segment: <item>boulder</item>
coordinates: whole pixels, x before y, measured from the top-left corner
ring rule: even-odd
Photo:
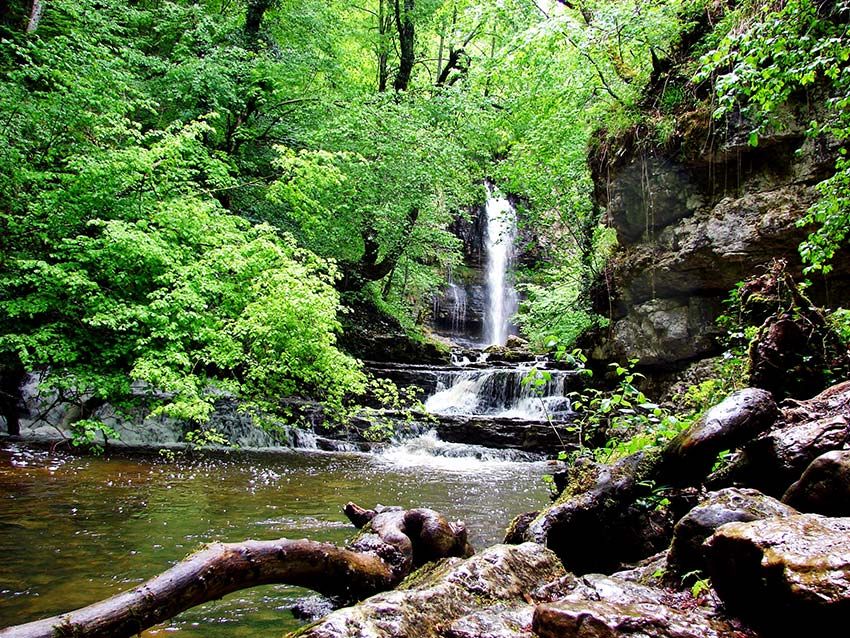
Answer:
[[[497,345],[491,345],[483,350],[487,357],[487,362],[491,364],[514,364],[526,362],[533,360],[533,354],[529,351],[527,347],[516,347]]]
[[[662,471],[665,482],[688,485],[699,483],[708,475],[719,453],[724,450],[736,448],[759,434],[768,430],[776,421],[780,413],[771,394],[763,389],[747,388],[734,393],[712,408],[698,421],[675,437],[663,451]]]
[[[708,569],[714,589],[730,610],[768,632],[780,636],[807,635],[835,635],[835,627],[844,625],[850,615],[850,518],[828,518],[813,514],[799,514],[744,523],[731,523],[721,526],[705,544]]]
[[[564,569],[554,554],[539,545],[526,543],[519,545],[495,545],[468,559],[449,559],[411,574],[396,590],[376,595],[354,606],[337,610],[318,622],[295,632],[289,636],[316,638],[454,638],[473,636],[499,638],[524,638],[529,634],[521,632],[523,623],[529,622],[532,608],[530,594],[546,583],[565,576]]]
[[[791,485],[783,497],[784,502],[802,512],[815,513],[831,516],[850,516],[850,450],[836,450],[821,455],[811,463],[797,482]]]
[[[646,638],[744,638],[755,635],[735,621],[718,615],[708,600],[705,607],[696,604],[690,593],[673,594],[663,590],[612,577],[589,575],[579,580],[571,593],[557,602],[539,604],[535,610],[532,628],[539,638],[616,638],[623,637]]]
[[[797,481],[808,466],[817,458],[827,452],[844,448],[850,441],[850,382],[845,382],[831,387],[810,400],[793,402],[791,407],[783,409],[783,417],[773,429],[744,446],[740,457],[726,470],[710,482],[712,486],[723,486],[734,482],[756,488],[772,496],[781,497],[793,482]]]
[[[529,342],[521,337],[514,335],[509,335],[506,340],[505,346],[509,349],[520,349],[528,351],[529,347]]]
[[[652,452],[642,452],[625,458],[610,466],[584,460],[573,466],[565,489],[556,502],[530,522],[526,518],[512,525],[512,537],[543,544],[554,551],[570,571],[581,573],[595,571],[608,572],[618,569],[625,563],[637,561],[666,547],[672,531],[672,522],[666,514],[639,500],[651,494],[652,479],[657,463],[657,455]]]
[[[706,567],[703,551],[703,543],[709,537],[722,525],[733,522],[746,522],[774,517],[789,516],[797,513],[793,508],[755,490],[748,489],[730,488],[710,493],[692,510],[681,519],[674,528],[673,539],[667,559],[667,573],[677,578],[696,570],[705,571]]]

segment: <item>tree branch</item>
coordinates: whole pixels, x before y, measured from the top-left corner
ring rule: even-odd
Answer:
[[[395,586],[414,568],[427,561],[450,556],[469,556],[473,552],[467,541],[466,527],[461,523],[450,523],[434,510],[424,509],[378,508],[368,511],[349,502],[345,510],[350,519],[364,529],[349,549],[305,539],[299,540],[245,541],[241,543],[213,543],[139,586],[83,608],[49,618],[0,630],[0,638],[55,638],[65,636],[77,638],[129,638],[192,607],[248,587],[279,583],[305,587],[325,595],[350,600],[358,600]]]

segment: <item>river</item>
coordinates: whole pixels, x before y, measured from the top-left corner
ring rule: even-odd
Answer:
[[[473,544],[479,548],[499,541],[508,522],[517,513],[540,508],[548,499],[541,476],[551,469],[544,462],[521,463],[465,457],[453,458],[398,447],[381,454],[281,451],[270,454],[237,452],[171,460],[140,456],[77,456],[62,452],[53,453],[15,443],[0,444],[0,627],[21,623],[83,606],[128,588],[161,571],[206,542],[305,537],[341,544],[355,533],[340,509],[349,500],[368,507],[377,503],[430,507],[468,524]],[[146,632],[142,636],[178,635],[182,638],[252,637],[277,636],[302,624],[289,611],[293,603],[309,593],[289,586],[266,586],[236,593],[188,611],[169,622]]]

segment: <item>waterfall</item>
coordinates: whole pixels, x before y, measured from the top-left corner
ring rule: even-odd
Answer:
[[[429,413],[453,416],[464,416],[483,415],[541,421],[550,419],[561,420],[569,417],[571,404],[565,394],[566,381],[574,373],[557,370],[548,370],[549,380],[540,387],[522,381],[532,369],[528,365],[515,368],[498,368],[449,371],[441,373],[438,378],[437,391],[426,400],[425,407]]]
[[[488,303],[486,312],[484,333],[485,345],[495,344],[504,346],[510,329],[511,319],[517,310],[517,296],[509,277],[509,269],[512,262],[516,232],[516,214],[513,205],[505,198],[497,196],[492,185],[486,184],[488,197],[485,208],[487,219],[487,234],[485,243],[486,255],[486,286]]]

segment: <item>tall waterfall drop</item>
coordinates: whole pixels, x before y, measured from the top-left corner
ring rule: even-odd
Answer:
[[[486,271],[487,311],[485,315],[484,340],[486,345],[504,345],[510,330],[511,319],[517,311],[518,303],[516,292],[512,284],[509,271],[514,253],[514,242],[516,235],[516,211],[508,199],[496,195],[493,185],[486,183],[488,197],[485,208],[487,219],[487,235],[485,243],[486,255]]]

